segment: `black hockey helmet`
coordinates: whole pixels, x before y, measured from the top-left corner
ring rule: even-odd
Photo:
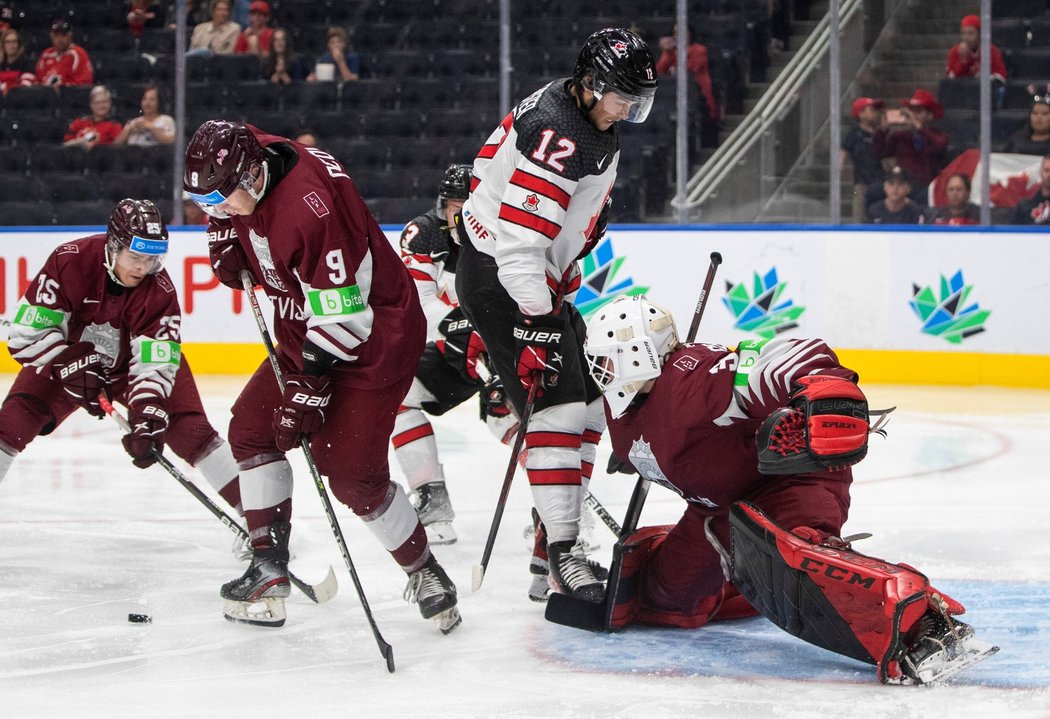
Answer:
[[[657,87],[656,64],[646,43],[633,31],[620,28],[607,28],[596,32],[587,38],[575,65],[573,76],[576,82],[594,93],[598,101],[607,92],[613,92],[633,104],[625,120],[639,124],[645,120],[651,108]]]
[[[118,255],[123,248],[139,256],[152,259],[148,274],[155,274],[161,270],[168,250],[168,232],[160,211],[154,203],[148,200],[139,200],[127,198],[118,202],[111,214],[107,229],[107,238],[105,258],[105,265],[111,278],[119,283],[114,271]]]
[[[469,196],[472,173],[472,165],[466,164],[452,164],[446,170],[439,186],[437,206],[438,210],[444,210],[447,200],[466,200]]]
[[[245,189],[257,200],[261,198],[261,193],[255,193],[252,188],[259,167],[264,168],[262,147],[250,129],[244,124],[210,119],[201,125],[190,140],[186,150],[183,188],[194,202],[210,215],[223,218],[224,214],[215,210],[215,206],[221,204],[238,188]]]

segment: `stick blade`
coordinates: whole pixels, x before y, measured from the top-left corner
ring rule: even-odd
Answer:
[[[485,574],[485,568],[482,564],[473,565],[472,572],[472,591],[475,592],[479,591],[483,582]]]
[[[289,572],[289,579],[300,591],[312,601],[318,604],[324,603],[332,599],[338,593],[338,583],[333,568],[329,566],[327,575],[322,581],[317,584],[313,585],[308,584],[293,574]]]
[[[604,603],[595,603],[560,593],[553,592],[549,595],[545,611],[545,619],[551,622],[578,629],[595,632],[606,632],[606,607]]]
[[[395,668],[394,659],[392,646],[384,642],[381,645],[381,652],[386,662],[388,673],[395,673]]]

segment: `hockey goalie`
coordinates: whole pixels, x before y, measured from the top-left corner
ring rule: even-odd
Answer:
[[[634,624],[696,628],[716,620],[761,614],[789,633],[818,646],[877,666],[878,680],[888,684],[927,684],[942,680],[998,650],[975,637],[973,627],[954,618],[965,611],[962,604],[931,586],[926,576],[910,566],[859,554],[841,534],[850,503],[851,466],[865,457],[869,433],[879,432],[885,413],[870,411],[855,372],[841,365],[833,351],[820,339],[778,339],[743,342],[735,351],[717,344],[680,344],[672,316],[643,297],[621,297],[598,311],[589,324],[586,351],[592,374],[603,390],[614,453],[647,480],[674,490],[688,502],[682,518],[674,526],[644,527],[620,539],[618,573],[610,580],[603,629],[615,629]]]

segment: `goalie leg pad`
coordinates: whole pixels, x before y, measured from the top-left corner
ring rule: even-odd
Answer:
[[[777,526],[751,504],[737,503],[730,513],[733,583],[758,612],[789,633],[822,648],[878,666],[879,680],[885,683],[899,680],[900,663],[906,652],[906,637],[930,607],[928,578],[908,566],[893,564],[846,549],[813,544]]]
[[[848,467],[862,460],[867,453],[867,437],[870,427],[867,401],[862,391],[853,382],[828,375],[812,375],[798,379],[798,388],[791,398],[790,406],[774,411],[761,425],[756,438],[759,460],[759,471],[764,474],[796,474]]]

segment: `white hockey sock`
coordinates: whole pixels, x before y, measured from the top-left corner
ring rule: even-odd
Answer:
[[[390,481],[385,500],[373,513],[361,517],[368,528],[387,551],[393,554],[407,542],[419,524],[418,516],[400,485]],[[408,572],[413,571],[423,564],[429,556],[429,552],[424,548],[421,558],[410,566],[401,566]]]
[[[575,541],[578,535],[583,492],[580,466],[581,438],[586,422],[586,407],[583,401],[550,407],[536,412],[530,421],[525,440],[528,451],[526,463],[535,506],[547,530],[549,542]]]
[[[426,483],[443,480],[436,442],[431,424],[420,409],[411,407],[402,407],[395,419],[395,425],[391,440],[397,460],[406,478],[409,488],[414,490]]]
[[[229,445],[221,440],[218,446],[198,462],[196,466],[209,484],[218,492],[222,491],[231,482],[236,481],[240,472]],[[242,508],[237,507],[238,511]]]
[[[244,511],[263,510],[271,508],[291,498],[293,487],[293,478],[291,466],[284,457],[274,461],[240,470],[240,486],[242,503]],[[251,532],[252,540],[257,539],[256,534],[263,537],[268,531],[268,527]],[[253,460],[249,460],[243,464],[250,464]]]

